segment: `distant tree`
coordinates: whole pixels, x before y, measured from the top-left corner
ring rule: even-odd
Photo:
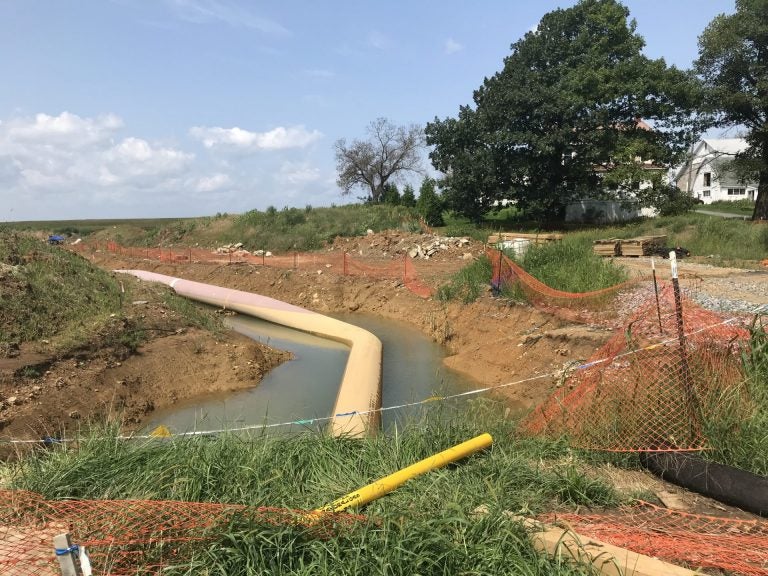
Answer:
[[[349,194],[352,189],[359,186],[366,190],[370,201],[377,203],[381,201],[385,185],[391,180],[396,180],[408,172],[422,173],[421,154],[425,144],[423,128],[417,125],[397,126],[385,118],[378,118],[367,127],[368,140],[355,140],[348,146],[345,139],[338,140],[334,145],[338,176],[337,183],[342,190],[342,194]]]
[[[442,184],[449,207],[476,220],[503,200],[511,200],[530,216],[556,220],[561,219],[568,202],[610,191],[617,199],[643,195],[638,184],[645,168],[632,152],[641,149],[643,158],[665,167],[671,165],[693,140],[695,127],[691,120],[698,93],[693,75],[667,66],[663,59],[651,60],[641,54],[644,42],[626,8],[616,0],[582,0],[572,7],[546,13],[537,27],[511,46],[511,54],[504,59],[504,67],[474,92],[474,106],[461,106],[457,118],[436,119],[426,126],[427,144],[434,146],[430,154],[434,167],[446,174]],[[606,178],[621,163],[626,164],[623,176],[607,183]],[[652,131],[638,119],[649,120]]]
[[[401,196],[396,184],[389,182],[384,185],[382,194],[380,200],[381,203],[392,205],[399,205],[401,201]]]
[[[444,208],[443,203],[436,190],[436,183],[433,178],[425,177],[420,187],[419,196],[416,205],[417,212],[423,217],[426,223],[430,226],[444,226],[442,214]]]
[[[415,207],[416,203],[416,199],[415,194],[413,187],[410,183],[406,183],[404,187],[402,195],[400,201],[401,205],[408,207]]]
[[[699,38],[699,57],[695,65],[705,85],[705,99],[708,109],[715,114],[714,126],[742,126],[746,128],[747,150],[735,157],[729,168],[738,174],[743,180],[758,180],[758,191],[753,212],[753,220],[768,220],[768,0],[736,0],[736,12],[730,15],[720,14],[710,23]]]

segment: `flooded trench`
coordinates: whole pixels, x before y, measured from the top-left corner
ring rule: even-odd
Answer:
[[[275,348],[291,351],[295,358],[275,368],[254,388],[185,402],[156,412],[146,421],[145,431],[162,424],[175,433],[194,431],[229,429],[303,421],[330,416],[346,364],[349,349],[342,344],[244,315],[225,318],[226,324],[235,331]],[[336,319],[361,327],[376,335],[383,343],[382,378],[382,407],[409,403],[437,395],[450,395],[471,389],[477,385],[473,380],[444,366],[445,349],[405,323],[360,313],[331,315]],[[397,409],[382,412],[382,424],[385,429],[414,415],[418,408]],[[328,424],[327,419],[319,422],[279,426],[279,431],[308,426],[319,429]]]

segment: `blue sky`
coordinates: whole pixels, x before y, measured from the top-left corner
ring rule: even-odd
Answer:
[[[534,27],[545,12],[575,3],[568,0],[405,1],[265,2],[238,0],[0,0],[0,220],[160,217],[208,215],[287,206],[324,206],[349,202],[336,185],[333,143],[340,138],[360,138],[371,121],[383,115],[396,124],[425,123],[436,117],[454,116],[485,78],[499,70],[511,44]],[[697,36],[715,15],[734,11],[733,0],[626,0],[646,45],[645,54],[686,69],[697,56]]]

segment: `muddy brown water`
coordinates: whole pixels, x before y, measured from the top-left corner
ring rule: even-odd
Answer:
[[[341,344],[251,317],[238,315],[226,319],[227,324],[236,331],[276,348],[292,351],[294,358],[271,371],[258,386],[248,390],[212,396],[183,403],[155,412],[145,425],[145,432],[163,424],[174,433],[196,431],[229,430],[246,427],[269,426],[281,431],[310,427],[318,429],[326,425],[331,414],[348,356],[348,348]],[[442,365],[446,350],[407,324],[370,315],[356,313],[337,315],[333,317],[371,331],[383,341],[382,407],[398,406],[436,396],[452,395],[480,387],[475,381]],[[382,411],[382,426],[386,429],[418,417],[423,405]],[[294,423],[286,426],[275,426],[284,423]]]

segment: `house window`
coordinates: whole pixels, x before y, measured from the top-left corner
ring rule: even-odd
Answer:
[[[742,196],[746,195],[746,189],[744,188],[728,188],[727,191],[727,195],[730,196]]]
[[[708,198],[706,197],[710,197],[710,191],[708,190],[704,190],[702,193],[703,197]]]
[[[703,175],[703,179],[704,181],[703,185],[706,187],[710,187],[711,185],[711,173],[706,171]]]

